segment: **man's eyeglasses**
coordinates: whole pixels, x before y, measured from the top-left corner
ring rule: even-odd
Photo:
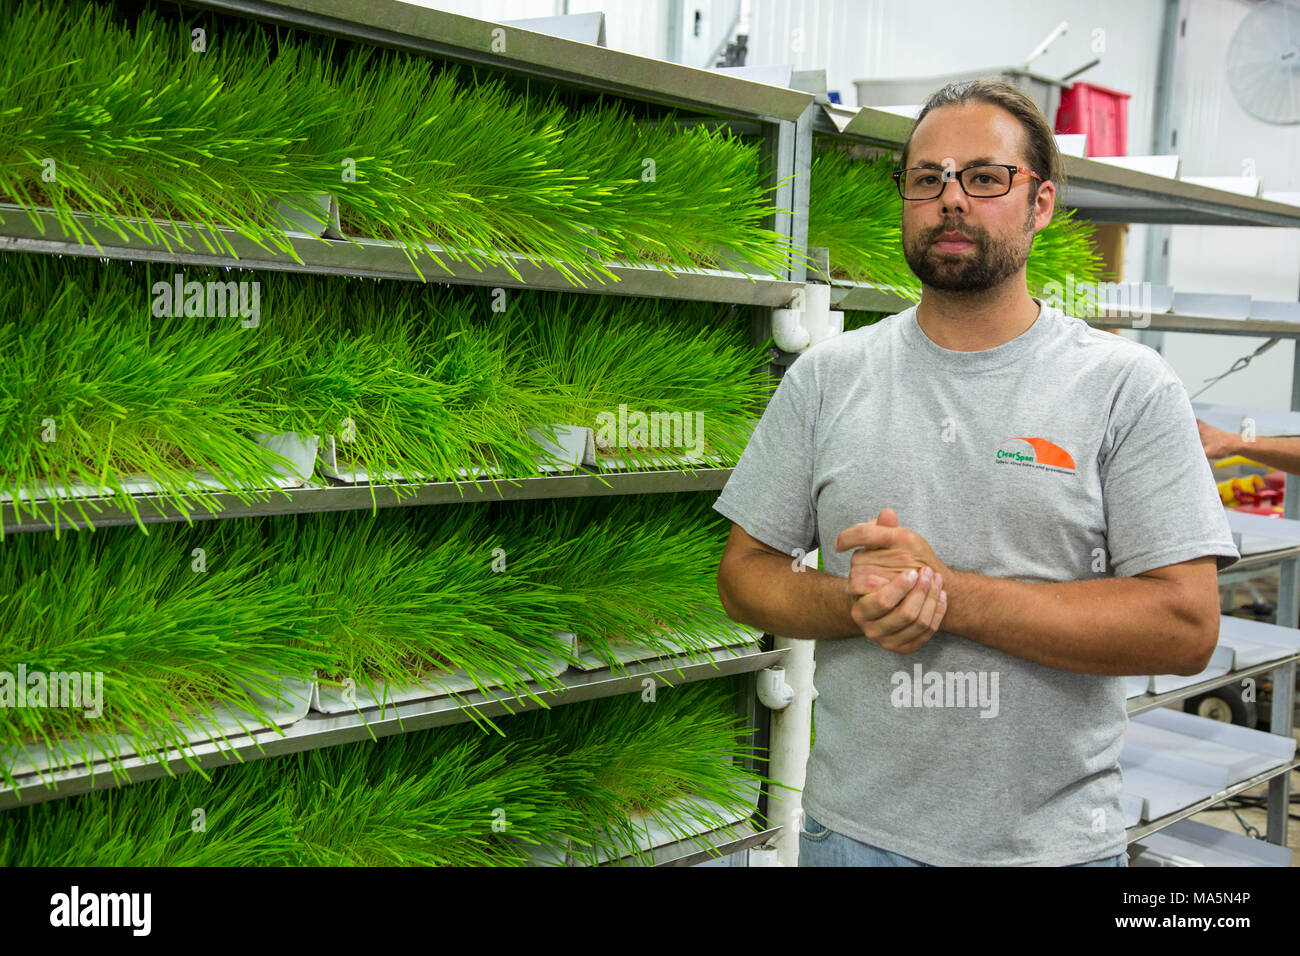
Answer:
[[[941,194],[947,182],[957,179],[967,196],[979,198],[991,198],[1006,195],[1010,191],[1014,176],[1018,173],[1024,173],[1043,182],[1043,178],[1024,165],[1004,164],[980,164],[970,166],[959,171],[929,167],[916,167],[894,171],[891,175],[897,186],[901,197],[909,201],[934,199]]]

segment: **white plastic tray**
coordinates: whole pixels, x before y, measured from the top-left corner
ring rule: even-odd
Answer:
[[[753,804],[742,809],[729,811],[721,804],[695,796],[685,796],[672,801],[670,805],[675,810],[687,810],[695,819],[694,834],[705,833],[723,826],[739,823],[748,819],[757,807],[757,796],[754,797]],[[644,852],[683,840],[682,822],[675,822],[671,825],[665,824],[658,814],[632,814],[631,822],[637,833],[635,838],[636,846]],[[597,862],[605,862],[612,858],[607,851],[599,850],[596,854]],[[720,823],[704,818],[709,813],[718,815],[724,822]]]
[[[190,717],[193,727],[177,721],[174,725],[188,745],[199,744],[272,727],[287,727],[306,717],[315,686],[314,682],[285,678],[279,683],[285,700],[255,693],[251,695],[268,710],[272,718],[269,722],[259,716],[235,707],[221,706],[214,708],[211,716],[195,714]],[[57,748],[48,748],[43,745],[29,745],[0,755],[0,760],[7,763],[12,775],[43,774],[47,771],[81,764],[83,750],[92,762],[106,761],[113,762],[125,757],[138,756],[148,760],[148,755],[140,751],[129,737],[121,735],[105,735],[88,739],[83,749],[79,741],[67,741],[66,757],[60,757]]]
[[[1219,647],[1230,650],[1234,656],[1229,669],[1236,670],[1279,659],[1300,652],[1300,630],[1223,614],[1220,625]]]
[[[1293,322],[1300,323],[1300,302],[1286,300],[1282,301],[1268,300],[1251,299],[1250,318],[1263,320]]]
[[[530,866],[568,866],[568,840],[558,845],[544,846],[538,846],[531,844],[526,844],[521,841],[515,840],[522,848],[531,861]]]
[[[655,659],[675,654],[688,655],[701,655],[711,649],[726,647],[742,644],[752,644],[761,640],[761,634],[752,629],[728,620],[718,625],[716,639],[710,640],[706,647],[692,646],[669,638],[664,639],[671,650],[667,651],[630,642],[621,642],[611,645],[615,657],[621,664]],[[594,651],[579,643],[578,661],[574,668],[584,671],[591,671],[609,667],[609,663]]]
[[[1126,800],[1129,808],[1140,803],[1140,821],[1152,821],[1189,806],[1225,789],[1228,784],[1226,771],[1223,767],[1167,753],[1130,742],[1127,738],[1119,760],[1123,776],[1122,806]]]
[[[1259,197],[1262,186],[1262,180],[1257,177],[1235,176],[1182,176],[1181,181],[1188,183],[1226,191],[1249,197]]]
[[[1294,737],[1268,733],[1165,708],[1158,708],[1130,719],[1125,741],[1224,768],[1229,786],[1285,763],[1295,756],[1296,744]]]
[[[1250,296],[1243,295],[1175,292],[1173,299],[1173,311],[1177,314],[1226,319],[1246,319],[1250,311]]]
[[[359,683],[349,692],[339,685],[316,683],[311,699],[311,710],[329,715],[348,714],[367,708],[383,708],[414,701],[431,699],[478,690],[478,686],[464,669],[430,676],[418,682],[402,683],[386,683],[377,688],[377,694],[371,692]],[[556,632],[557,650],[547,674],[557,676],[568,670],[569,664],[564,655],[571,656],[576,642],[575,636],[567,632]],[[522,669],[515,670],[523,680],[533,680],[532,676]],[[499,686],[485,681],[484,686],[488,688]]]
[[[1300,544],[1300,521],[1278,517],[1271,517],[1242,512],[1236,509],[1224,509],[1231,531],[1235,534],[1252,535],[1289,544]]]
[[[226,481],[204,471],[197,471],[183,487],[185,492],[202,493],[300,487],[312,477],[317,451],[316,437],[304,440],[295,435],[275,435],[263,434],[255,437],[255,441],[290,460],[293,467],[276,466],[266,477],[266,481],[253,484]],[[69,483],[42,481],[37,484],[37,495],[21,490],[17,497],[20,501],[113,497],[119,492],[111,487],[75,482]],[[131,495],[153,495],[169,493],[147,474],[135,474],[119,480],[121,491]],[[13,495],[0,490],[0,501],[14,501]]]
[[[1121,808],[1124,818],[1124,826],[1127,828],[1135,826],[1141,822],[1144,810],[1144,801],[1142,797],[1134,793],[1123,791],[1119,795]]]
[[[527,434],[542,450],[536,457],[538,471],[545,473],[568,473],[594,457],[593,430],[580,426],[554,424],[557,441],[551,441],[540,428],[528,429]],[[340,448],[332,435],[327,437],[320,451],[321,471],[334,479],[351,484],[364,484],[371,482],[371,474],[369,470],[339,457]],[[391,468],[377,473],[374,479],[377,483],[396,481],[435,481],[435,477],[422,473],[403,474]],[[472,470],[457,467],[456,473],[459,477],[474,478],[504,475],[500,468],[479,468]]]
[[[1132,845],[1131,866],[1229,866],[1236,867],[1253,866],[1288,867],[1292,865],[1292,851],[1287,848],[1189,819],[1180,821],[1147,836]]]
[[[527,434],[547,453],[561,464],[546,463],[543,455],[538,455],[538,469],[543,472],[572,472],[589,457],[594,455],[594,441],[592,428],[579,426],[556,424],[554,427],[557,441],[552,441],[539,429],[529,429]]]
[[[1131,314],[1144,314],[1148,309],[1151,314],[1163,314],[1170,310],[1174,294],[1172,286],[1127,281],[1123,282],[1101,282],[1096,284],[1095,289],[1096,301],[1098,308]]]
[[[432,482],[441,480],[429,475],[417,472],[407,474],[391,469],[385,469],[372,476],[370,470],[339,458],[339,449],[333,435],[327,435],[320,448],[319,466],[322,473],[338,481],[351,484],[365,484],[374,483],[379,484],[393,482]],[[456,474],[461,477],[476,479],[480,477],[499,476],[503,473],[497,468],[487,469],[477,468],[473,471],[457,467]]]
[[[1234,652],[1231,648],[1220,645],[1213,653],[1209,665],[1202,671],[1192,676],[1170,675],[1154,675],[1149,678],[1149,689],[1152,694],[1163,694],[1227,674],[1234,669]]]
[[[1149,692],[1150,686],[1150,678],[1145,676],[1130,676],[1125,678],[1126,682],[1126,697],[1130,699],[1141,696]]]
[[[1177,154],[1106,157],[1095,156],[1089,158],[1093,161],[1103,163],[1144,173],[1169,178],[1176,178],[1179,170],[1180,158]]]
[[[1083,158],[1086,154],[1086,148],[1087,134],[1064,134],[1056,133],[1055,138],[1059,152],[1063,155],[1069,155]]]

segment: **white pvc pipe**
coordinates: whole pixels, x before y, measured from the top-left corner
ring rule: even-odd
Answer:
[[[760,701],[771,710],[776,711],[782,710],[789,706],[794,700],[794,691],[785,681],[785,672],[783,666],[775,666],[760,671],[758,675],[757,692]]]
[[[756,847],[752,847],[749,852],[748,863],[749,867],[777,867],[782,866],[776,846],[762,845]]]
[[[790,648],[783,660],[785,682],[794,693],[790,705],[770,713],[769,776],[775,781],[801,792],[804,785],[812,725],[812,702],[816,694],[813,684],[815,642],[775,636],[774,648]],[[775,840],[777,857],[781,866],[798,866],[799,834],[802,814],[801,793],[773,787],[769,795],[768,814],[773,823],[783,825],[783,830]],[[811,567],[818,567],[815,550],[804,561]]]

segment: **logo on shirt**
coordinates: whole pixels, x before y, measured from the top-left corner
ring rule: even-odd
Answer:
[[[1007,439],[998,447],[995,460],[999,464],[1008,464],[1032,467],[1052,471],[1070,473],[1075,473],[1075,462],[1069,453],[1059,446],[1045,439],[1036,437],[1017,437]]]

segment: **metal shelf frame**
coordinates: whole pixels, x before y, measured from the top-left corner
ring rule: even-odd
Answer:
[[[698,113],[680,122],[719,123],[764,142],[766,184],[773,188],[773,211],[764,224],[791,241],[792,265],[782,277],[705,269],[686,271],[605,262],[613,278],[583,276],[579,286],[559,270],[510,257],[517,276],[502,266],[473,267],[442,255],[446,268],[417,253],[418,274],[404,248],[378,240],[293,239],[290,254],[265,249],[226,229],[217,236],[193,226],[176,226],[189,250],[140,239],[78,217],[88,241],[72,241],[50,213],[0,205],[0,251],[419,281],[453,284],[716,302],[747,307],[755,345],[766,339],[766,309],[787,306],[805,278],[809,166],[815,110],[812,93],[774,87],[390,0],[183,0],[181,5],[546,80],[575,90],[626,97],[652,106]],[[395,486],[343,486],[322,484],[268,493],[258,501],[215,492],[217,511],[183,513],[150,495],[133,501],[147,523],[494,500],[721,489],[731,469],[709,467],[691,472],[585,473],[506,480],[418,485],[399,498]],[[331,717],[313,714],[280,732],[272,729],[190,747],[191,761],[205,768],[440,726],[469,719],[466,706],[490,718],[540,706],[526,697],[487,697],[467,694],[465,708],[446,699],[393,706],[384,714]],[[540,694],[552,706],[637,691],[646,675],[663,684],[751,673],[780,661],[784,654],[767,644],[734,658],[721,650],[709,664],[682,664],[680,658],[628,665],[622,672],[567,673],[564,692]],[[193,769],[178,751],[149,758],[126,758],[116,773],[106,764],[55,772],[53,789],[37,779],[0,792],[0,808],[59,798]],[[663,865],[687,865],[719,854],[708,843],[725,838],[721,852],[735,852],[766,841],[780,830],[743,826],[655,850]],[[12,503],[5,503],[5,531],[50,530],[48,505],[38,519],[16,517]],[[136,523],[131,513],[112,506],[90,516],[96,527]],[[759,747],[767,742],[769,712],[754,700],[751,705]],[[235,256],[211,252],[229,248]]]
[[[912,120],[873,109],[832,111],[815,103],[812,94],[777,88],[390,0],[181,0],[184,6],[286,26],[545,80],[577,90],[621,96],[649,104],[747,124],[757,121],[768,148],[767,181],[778,188],[769,226],[790,239],[795,257],[807,256],[808,171],[815,133],[897,149],[911,130]],[[100,246],[52,238],[58,230],[42,232],[23,214],[12,214],[0,229],[0,250],[419,280],[404,251],[386,242],[303,239],[294,243],[295,256],[267,252],[236,236],[227,236],[240,258],[174,250],[117,236],[102,227],[88,228]],[[1071,200],[1085,217],[1101,221],[1300,227],[1300,208],[1140,173],[1086,159],[1065,158]],[[516,262],[521,280],[499,267],[482,270],[456,265],[440,273],[431,260],[426,275],[436,282],[725,302],[750,307],[754,339],[765,339],[767,309],[785,306],[807,274],[801,263],[776,278],[704,271],[684,273],[610,263],[616,279],[578,288],[558,271]],[[211,746],[197,759],[206,767],[443,725],[467,718],[460,708],[427,703],[394,707],[385,718],[307,718],[280,734],[270,730],[233,747]],[[518,498],[688,490],[685,481],[698,481],[700,488],[720,488],[730,471],[720,468],[687,480],[679,472],[603,476],[616,490],[593,475],[523,479]],[[297,489],[286,496],[290,507],[224,501],[216,518],[374,507],[369,487]],[[553,703],[567,703],[636,690],[657,665],[630,665],[626,676],[599,673],[577,677]],[[20,793],[30,800],[55,798],[115,785],[112,772],[84,770],[61,778],[58,789],[41,798],[42,785]],[[495,499],[494,495],[466,499],[456,485],[427,485],[409,498],[385,500],[384,507]],[[690,679],[756,671],[778,660],[782,653],[766,649],[715,669],[701,664]],[[1270,782],[1269,831],[1285,837],[1289,777],[1280,770]],[[900,309],[876,290],[836,289],[838,308]],[[176,755],[126,770],[132,782],[189,769]],[[1296,624],[1296,589],[1285,573],[1279,620]],[[1274,726],[1290,725],[1293,693],[1287,688],[1274,696]],[[488,717],[530,708],[532,701],[480,701]],[[738,850],[771,837],[775,830],[740,835],[733,844]],[[1256,335],[1266,330],[1234,324],[1240,331],[1210,326],[1194,330]],[[696,851],[681,847],[665,856],[687,866]],[[1293,517],[1300,489],[1288,480],[1288,515]],[[754,704],[761,736],[768,732],[767,710]],[[1291,406],[1300,410],[1300,364]],[[0,806],[14,805],[16,794],[5,791]],[[158,521],[187,520],[160,510]],[[1292,660],[1278,670],[1295,675]],[[393,492],[376,488],[376,499]]]
[[[1136,325],[1134,315],[1111,311],[1100,311],[1085,318],[1088,324],[1098,328],[1204,333],[1260,337],[1300,338],[1300,323],[1260,319],[1228,319],[1171,312],[1155,313],[1140,317],[1146,325]],[[845,310],[880,311],[892,313],[909,309],[915,302],[901,295],[867,284],[836,280],[832,286],[831,303],[834,308]]]
[[[77,766],[19,777],[17,787],[0,786],[0,811],[187,772],[198,768],[207,769],[466,722],[474,718],[470,712],[490,719],[550,707],[642,691],[646,677],[661,687],[754,672],[780,662],[786,650],[766,650],[750,645],[733,645],[706,652],[625,664],[622,670],[604,668],[587,672],[571,670],[558,677],[565,689],[548,691],[534,681],[528,684],[539,699],[504,691],[488,695],[481,691],[392,705],[385,708],[367,707],[347,716],[313,713],[286,728],[269,728],[190,745],[187,756],[175,749],[150,757],[132,756],[110,763],[107,759]]]
[[[554,267],[536,265],[518,254],[507,255],[519,278],[503,266],[483,263],[478,268],[444,254],[448,248],[431,244],[430,249],[444,262],[445,270],[424,251],[415,252],[418,274],[405,249],[397,243],[365,238],[328,239],[303,236],[290,238],[293,255],[264,248],[229,229],[212,230],[185,224],[160,223],[160,227],[175,231],[179,239],[172,247],[131,234],[125,239],[111,228],[79,212],[71,216],[88,240],[83,242],[67,236],[52,213],[0,203],[0,252],[20,252],[230,268],[417,281],[454,285],[704,301],[778,308],[789,302],[798,284],[768,275],[709,269],[686,271],[612,262],[603,264],[613,277],[584,276],[580,286]],[[141,227],[142,220],[122,218],[122,226]],[[235,256],[213,252],[209,249],[234,249]]]
[[[1178,332],[1192,332],[1225,335],[1264,337],[1300,338],[1300,324],[1273,320],[1255,319],[1228,319],[1173,313],[1154,313],[1149,316],[1149,324],[1142,326],[1135,325],[1133,316],[1116,315],[1104,312],[1086,319],[1093,327]]]
[[[174,501],[159,495],[132,495],[141,525],[248,517],[496,501],[721,490],[731,473],[731,468],[703,468],[690,471],[663,470],[634,472],[600,472],[584,469],[568,474],[522,478],[433,483],[331,484],[312,482],[299,488],[271,490],[259,493],[254,500],[245,500],[231,492],[213,492],[216,511],[210,513],[198,506],[184,515]],[[19,510],[9,501],[0,506],[5,534],[50,531],[57,527],[53,507],[47,500],[33,503],[40,515],[34,518],[26,506]],[[95,528],[138,524],[134,514],[106,498],[79,498]],[[80,517],[58,516],[58,528],[84,528],[87,522]],[[65,511],[70,509],[67,501],[59,502]]]
[[[1220,581],[1226,582],[1250,575],[1262,568],[1270,567],[1300,556],[1300,544],[1283,547],[1277,550],[1248,555],[1243,555],[1241,559],[1229,569],[1220,573]]]
[[[1300,757],[1233,785],[1211,796],[1156,820],[1140,824],[1126,829],[1126,836],[1129,843],[1135,842],[1161,829],[1204,810],[1210,809],[1232,796],[1249,790],[1267,781],[1270,786],[1269,804],[1270,818],[1268,829],[1268,842],[1286,846],[1285,833],[1280,834],[1281,839],[1275,839],[1276,832],[1272,820],[1272,810],[1274,803],[1273,789],[1279,780],[1286,781],[1292,770],[1300,766]]]
[[[759,846],[777,837],[783,828],[779,826],[763,829],[748,821],[701,833],[694,837],[657,847],[648,852],[654,867],[686,867]],[[601,863],[602,867],[623,865],[634,858],[629,854],[617,860]]]
[[[1235,671],[1191,685],[1161,694],[1147,694],[1127,699],[1127,713],[1130,717],[1205,693],[1216,688],[1236,683],[1247,678],[1271,672],[1275,684],[1284,679],[1286,667],[1300,660],[1300,653],[1275,661],[1270,661]]]

